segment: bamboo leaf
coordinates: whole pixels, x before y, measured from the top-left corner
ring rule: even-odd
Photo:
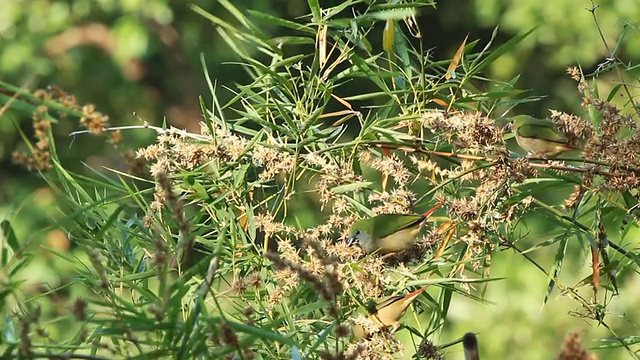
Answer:
[[[538,27],[535,27],[525,32],[518,34],[506,42],[501,46],[497,49],[490,53],[487,57],[483,59],[476,65],[471,64],[471,68],[469,71],[470,74],[475,74],[481,71],[487,66],[492,63],[498,58],[510,51],[518,44],[532,33]]]
[[[560,238],[560,242],[555,256],[550,278],[544,298],[542,306],[543,307],[545,306],[552,292],[555,287],[558,276],[559,277],[563,264],[566,253],[567,246],[568,242],[568,236],[564,236]]]
[[[466,42],[468,38],[468,34],[459,47],[451,61],[444,78],[448,80],[452,78],[455,78],[455,71],[459,64],[462,57],[464,53],[464,49]]]

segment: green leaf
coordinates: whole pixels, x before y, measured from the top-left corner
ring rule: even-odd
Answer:
[[[291,338],[272,331],[257,327],[236,322],[230,321],[226,321],[226,324],[234,330],[238,332],[244,333],[255,336],[260,339],[273,341],[292,346],[298,345]]]
[[[622,86],[622,84],[617,84],[612,88],[607,97],[606,102],[611,102]]]
[[[20,342],[14,325],[12,320],[9,315],[5,315],[4,319],[3,334],[3,342],[11,345],[15,345]]]
[[[313,16],[311,21],[318,23],[322,20],[321,11],[320,5],[318,0],[308,0],[308,4],[310,9]]]
[[[12,251],[13,253],[17,253],[20,249],[20,246],[12,226],[10,220],[3,220],[0,224],[0,231],[2,232],[1,236],[3,241],[6,241],[6,243]],[[0,258],[0,265],[6,266],[9,260],[10,255],[3,246],[0,250],[2,251],[2,255]]]
[[[534,31],[538,27],[534,27],[528,31],[519,34],[510,39],[497,49],[492,52],[485,58],[478,63],[473,62],[469,71],[470,74],[474,74],[478,73],[497,59],[503,55],[510,51],[519,43],[523,40]]]
[[[359,25],[363,25],[369,22],[372,22],[378,20],[401,20],[407,17],[414,16],[417,12],[415,8],[397,8],[399,9],[394,9],[374,12],[370,12],[356,17],[355,20]]]
[[[362,189],[366,188],[370,188],[371,185],[373,185],[373,182],[367,181],[362,181],[364,182],[359,182],[343,185],[337,186],[331,189],[330,191],[334,193],[339,194],[356,191]]]
[[[274,16],[255,10],[247,9],[248,13],[266,22],[267,24],[279,26],[306,33],[315,37],[316,33],[314,29],[307,25],[301,24]]]
[[[552,269],[550,276],[550,280],[547,287],[542,306],[543,307],[545,306],[552,292],[555,287],[558,276],[559,277],[562,267],[566,253],[567,246],[568,242],[568,236],[561,236],[560,243],[556,252]]]

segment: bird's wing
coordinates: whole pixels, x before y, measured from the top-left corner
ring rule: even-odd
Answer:
[[[556,128],[553,124],[545,121],[545,123],[539,123],[535,122],[523,124],[518,127],[516,131],[521,136],[527,138],[538,138],[540,139],[554,142],[565,143],[569,140],[560,132]]]
[[[403,300],[405,297],[405,295],[393,295],[395,296],[390,296],[382,298],[377,301],[375,305],[375,309],[369,309],[370,311],[372,314],[383,308],[387,307],[395,302]]]
[[[380,214],[376,219],[373,231],[376,238],[383,238],[395,232],[418,224],[424,220],[424,216],[417,214]]]

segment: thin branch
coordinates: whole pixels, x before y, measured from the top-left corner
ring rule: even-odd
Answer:
[[[598,169],[594,167],[578,167],[558,165],[546,163],[529,163],[529,167],[530,166],[534,168],[548,169],[571,172],[584,173],[588,173],[600,175],[604,176],[613,177],[624,176],[619,173],[615,173]]]
[[[189,132],[185,130],[181,130],[173,127],[168,128],[168,129],[156,126],[150,125],[146,122],[142,125],[134,125],[104,128],[103,131],[116,131],[120,130],[143,129],[150,129],[155,131],[159,134],[167,134],[174,135],[174,134],[193,139],[203,141],[210,141],[210,137]],[[79,130],[71,133],[68,135],[71,137],[83,134],[87,134],[91,132],[88,130]]]
[[[619,61],[624,64],[624,62],[615,55],[610,48],[602,31],[597,18],[595,12],[599,5],[594,4],[593,0],[591,0],[591,8],[586,9],[591,13],[596,27],[606,50],[609,54],[609,59],[615,59]],[[627,94],[629,100],[633,106],[632,107],[636,112],[637,115],[640,116],[640,111],[627,85],[624,81],[623,77],[618,66],[615,67],[616,72],[621,81],[622,86]]]
[[[386,149],[393,149],[408,152],[414,152],[443,157],[475,161],[484,161],[492,163],[500,159],[496,156],[484,156],[459,153],[444,152],[426,149],[420,146],[412,146],[401,144],[397,144],[382,142],[376,142],[371,144],[375,147]],[[594,166],[588,167],[579,167],[559,165],[544,163],[529,163],[530,167],[580,173],[588,173],[611,177],[618,177],[625,175],[622,173],[612,172],[598,169]],[[558,158],[555,160],[574,161],[608,167],[613,165],[599,161],[587,159],[563,158]],[[640,175],[640,169],[623,166],[622,169],[633,172]],[[549,159],[538,157],[528,157],[529,160],[535,160],[548,161]],[[513,159],[507,158],[507,162]]]
[[[66,360],[69,359],[73,359],[96,360],[111,360],[108,358],[99,356],[79,354],[70,353],[68,354],[62,354],[40,353],[31,353],[30,355],[34,358],[60,359]]]
[[[594,234],[593,230],[587,226],[578,221],[573,218],[562,213],[551,206],[537,199],[534,199],[534,202],[549,212],[553,213],[557,217],[569,223],[574,225],[584,232],[589,234],[595,238],[598,234]],[[635,262],[640,267],[640,258],[637,254],[628,251],[624,249],[615,243],[607,239],[607,245],[611,246],[612,248],[625,257]]]

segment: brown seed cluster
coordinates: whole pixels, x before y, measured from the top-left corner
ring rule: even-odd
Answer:
[[[35,137],[37,141],[31,151],[30,156],[22,152],[16,151],[12,152],[12,159],[13,163],[21,165],[25,167],[30,171],[46,171],[52,168],[51,159],[51,154],[49,150],[49,134],[51,126],[48,115],[48,111],[47,107],[42,105],[37,107],[32,118]]]
[[[108,125],[109,117],[95,110],[94,104],[80,106],[75,96],[67,93],[58,87],[50,86],[46,89],[35,90],[34,95],[37,99],[42,100],[33,113],[32,118],[33,122],[34,134],[37,141],[31,149],[30,154],[18,151],[12,152],[12,161],[17,164],[24,166],[30,171],[45,171],[51,169],[51,157],[49,140],[52,116],[49,114],[55,112],[59,117],[63,118],[69,113],[77,114],[80,118],[80,124],[88,129],[91,133],[98,134],[102,133]],[[120,138],[120,132],[114,132],[109,141],[115,145],[119,144]]]
[[[430,360],[444,360],[444,356],[440,353],[438,347],[429,340],[425,338],[421,343],[419,347],[417,352],[422,358]]]
[[[93,248],[88,250],[89,258],[96,271],[98,275],[99,282],[98,284],[99,288],[104,289],[102,290],[110,288],[110,283],[108,277],[106,269],[103,263],[104,259],[99,249]]]
[[[565,200],[564,204],[565,208],[570,209],[575,208],[583,195],[585,193],[586,189],[583,185],[575,185],[573,190],[569,197]]]
[[[492,119],[480,113],[462,112],[447,113],[439,111],[429,111],[422,114],[419,120],[422,127],[444,138],[443,140],[459,149],[472,154],[486,154],[504,148],[503,135],[501,127],[497,126]]]
[[[557,358],[559,360],[597,360],[598,358],[595,354],[587,352],[583,346],[581,342],[580,334],[577,332],[573,332],[568,335],[565,341],[562,349]]]
[[[356,183],[362,181],[362,177],[354,173],[350,167],[342,165],[320,154],[314,153],[309,153],[302,156],[304,164],[315,170],[318,174],[318,179],[315,183],[315,188],[319,195],[319,199],[323,207],[327,204],[333,201],[334,205],[334,209],[339,214],[344,214],[349,210],[343,198],[336,194],[335,189],[340,186]],[[347,158],[343,158],[344,164],[349,162]]]
[[[87,318],[87,308],[88,304],[86,300],[82,298],[78,298],[74,303],[73,307],[72,312],[76,320],[82,322],[86,320]]]
[[[255,165],[263,169],[263,170],[259,175],[259,179],[265,182],[273,179],[280,174],[286,174],[294,167],[296,160],[294,155],[275,148],[261,145],[256,145],[252,153],[252,158]]]
[[[135,157],[143,159],[152,164],[150,167],[152,175],[161,170],[165,171],[171,174],[179,170],[192,170],[197,168],[214,159],[218,159],[223,160],[230,159],[229,154],[222,150],[219,146],[209,143],[198,142],[193,139],[186,137],[172,131],[158,135],[157,143],[138,150]]]
[[[357,359],[362,360],[390,360],[397,359],[398,355],[403,352],[403,344],[400,342],[387,332],[382,332],[373,333],[373,335],[368,340],[350,344],[347,348],[346,354],[357,353]]]
[[[80,119],[80,124],[84,127],[88,129],[90,133],[95,134],[101,134],[105,130],[108,125],[109,120],[108,116],[98,112],[93,104],[88,104],[81,108],[82,113],[82,117]]]
[[[589,122],[576,117],[552,111],[552,118],[559,120],[561,130],[587,139],[583,149],[582,157],[596,162],[601,166],[607,166],[610,175],[604,176],[602,181],[595,190],[614,191],[619,192],[637,188],[640,184],[640,127],[633,117],[636,113],[625,113],[610,102],[597,98],[578,69],[573,67],[566,71],[578,84],[578,90],[584,94],[582,106],[596,114],[596,118]],[[593,127],[592,122],[598,125]]]
[[[335,258],[328,255],[321,243],[314,239],[306,238],[307,251],[311,259],[309,262],[295,262],[284,258],[278,254],[272,253],[266,253],[265,256],[273,262],[275,267],[288,276],[286,277],[279,277],[279,285],[284,282],[285,286],[281,287],[280,293],[286,293],[293,288],[286,288],[288,281],[283,279],[296,277],[305,283],[310,284],[315,292],[324,300],[329,302],[327,309],[327,314],[330,318],[338,320],[337,329],[340,329],[341,307],[338,301],[338,295],[342,294],[344,289],[340,277],[340,268]],[[342,336],[339,332],[336,336]],[[272,303],[273,307],[277,303]]]
[[[570,143],[577,143],[579,139],[591,139],[596,133],[594,126],[589,121],[577,116],[554,110],[550,110],[550,115],[549,120],[555,123],[559,131],[560,131],[566,135]]]
[[[406,186],[410,176],[410,174],[399,157],[395,154],[385,157],[374,157],[368,152],[363,152],[361,155],[360,160],[371,168],[381,173],[383,176],[392,178],[398,187],[402,187]]]

